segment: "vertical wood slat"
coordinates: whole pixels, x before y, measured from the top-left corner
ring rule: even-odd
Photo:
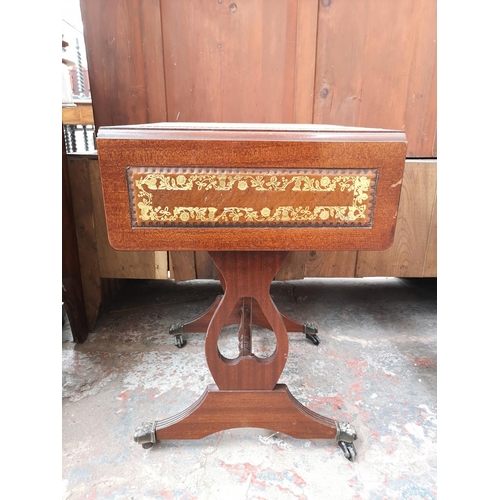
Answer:
[[[184,281],[193,280],[197,278],[196,272],[195,251],[169,251],[169,258],[170,278],[179,281]]]
[[[424,277],[424,266],[427,258],[430,265],[432,259],[427,254],[429,246],[436,189],[436,163],[432,161],[407,161],[405,168],[402,185],[400,206],[393,245],[387,250],[374,252],[362,251],[358,252],[356,276],[360,277],[377,276],[412,277]]]
[[[218,280],[219,278],[217,269],[215,265],[209,255],[207,251],[195,251],[195,257],[196,279],[213,279]]]
[[[193,0],[184,2],[174,2],[162,0],[161,6],[165,71],[169,121],[262,122],[292,122],[294,109],[295,68],[297,28],[297,0],[266,2],[262,0],[249,0],[238,2]]]
[[[168,279],[168,271],[169,267],[168,252],[166,251],[153,251],[154,257],[154,279]]]
[[[275,277],[275,280],[279,281],[303,279],[304,277],[305,265],[307,257],[307,252],[303,251],[295,251],[289,253],[284,262]]]
[[[317,46],[316,41],[319,2],[313,2],[306,0],[298,0],[297,31],[295,73],[294,112],[293,123],[313,123],[313,113],[316,59],[316,50]]]
[[[102,294],[95,226],[92,193],[89,172],[89,161],[85,159],[75,160],[71,158],[68,161],[74,216],[79,254],[83,290],[88,327],[91,332],[95,325],[98,315],[102,299]]]
[[[151,64],[145,65],[142,39],[143,40],[141,20],[141,0],[129,0],[125,2],[115,0],[99,1],[82,0],[80,4],[83,24],[85,28],[85,41],[96,130],[103,125],[137,124],[148,122],[148,108],[147,104],[148,88],[145,72],[145,68],[151,69]],[[142,19],[150,19],[148,14],[143,14]],[[153,3],[147,2],[150,11]]]
[[[167,252],[168,258],[168,274],[170,279],[175,280],[175,275],[173,265],[172,252],[170,251]]]
[[[312,251],[307,253],[307,259],[305,265],[305,277],[355,277],[357,251]]]
[[[140,10],[142,51],[142,55],[144,63],[144,76],[146,87],[146,95],[148,122],[151,123],[168,121],[167,102],[163,47],[163,38],[161,16],[161,0],[149,0],[146,2],[140,2]]]
[[[71,186],[67,154],[64,139],[63,130],[62,135],[62,237],[62,271],[61,275],[62,283],[62,301],[70,322],[73,339],[77,342],[84,342],[88,335],[89,330],[88,328],[81,272],[81,268],[73,208]]]
[[[423,273],[423,277],[437,277],[437,194],[434,199],[432,214],[426,253]]]
[[[320,2],[319,12],[314,107],[314,123],[332,123],[340,125],[391,128],[406,131],[408,139],[408,157],[432,157],[435,151],[434,143],[436,127],[436,0],[402,0],[395,2],[384,0],[376,1],[327,0]]]

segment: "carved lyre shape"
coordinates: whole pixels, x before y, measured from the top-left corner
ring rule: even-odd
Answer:
[[[272,390],[276,385],[286,363],[288,354],[288,334],[281,315],[270,297],[269,291],[273,279],[285,259],[288,252],[222,252],[209,252],[225,283],[225,292],[208,325],[205,348],[208,367],[219,389],[224,390]],[[223,327],[227,325],[227,320],[242,298],[249,298],[257,303],[276,337],[276,349],[268,358],[257,357],[252,352],[245,307],[241,308],[240,341],[240,355],[234,359],[227,358],[219,351],[218,340]]]

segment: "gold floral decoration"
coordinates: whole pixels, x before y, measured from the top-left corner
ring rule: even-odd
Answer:
[[[135,180],[140,201],[136,204],[140,212],[139,216],[142,221],[161,222],[202,222],[206,223],[227,222],[253,222],[326,221],[332,218],[346,223],[366,218],[368,193],[370,189],[370,178],[362,175],[337,175],[330,177],[324,175],[319,179],[304,175],[295,175],[290,178],[285,177],[242,174],[228,175],[202,174],[182,175],[166,175],[159,173],[150,173]],[[169,207],[153,206],[153,197],[150,191],[169,190],[181,191],[200,190],[229,191],[234,187],[242,191],[253,188],[257,191],[284,191],[291,185],[291,191],[316,192],[332,192],[336,190],[353,192],[353,204],[349,206],[298,206],[279,206],[273,210],[267,207],[257,210],[251,207],[226,207],[219,209],[215,207],[200,207],[180,206],[169,209]]]

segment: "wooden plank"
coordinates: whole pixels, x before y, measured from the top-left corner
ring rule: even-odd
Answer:
[[[87,322],[80,263],[72,200],[71,186],[68,162],[63,133],[62,136],[62,273],[61,277],[62,281],[62,300],[70,322],[73,339],[77,342],[81,343],[85,341],[89,331]]]
[[[406,131],[408,139],[408,157],[433,157],[435,150],[434,143],[436,127],[436,0],[403,0],[396,2],[385,0],[377,2],[362,0],[355,2],[348,0],[322,0],[319,9],[314,115],[314,123],[334,123],[339,125],[390,128]]]
[[[295,251],[289,253],[274,279],[278,281],[303,279],[304,277],[305,264],[306,262],[308,252],[302,251]]]
[[[169,279],[175,280],[175,275],[173,265],[172,252],[170,251],[167,252],[168,258],[168,273]]]
[[[388,250],[368,252],[364,251],[358,252],[356,276],[361,277],[372,276],[423,277],[429,239],[431,239],[433,210],[436,192],[436,161],[407,161],[405,168],[403,179],[399,212],[395,232],[394,243]]]
[[[94,120],[93,111],[91,102],[84,102],[86,103],[77,102],[75,107],[62,107],[62,123],[65,125],[94,125]]]
[[[318,6],[319,2],[312,2],[308,0],[298,0],[297,33],[295,70],[294,118],[294,123],[312,123],[313,119],[314,89],[314,83],[316,64],[316,43],[318,12]]]
[[[163,51],[161,13],[161,4],[160,0],[148,0],[148,2],[140,2],[140,7],[139,11],[141,23],[141,28],[142,46],[144,65],[144,75],[146,86],[146,97],[148,122],[153,123],[167,121],[167,106]]]
[[[147,89],[141,19],[138,14],[141,10],[142,0],[130,0],[126,2],[115,0],[82,0],[80,4],[83,24],[85,28],[85,42],[96,129],[103,125],[111,125],[148,123]]]
[[[244,2],[226,2],[195,0],[187,2],[161,1],[165,70],[169,121],[244,122],[268,122],[285,123],[292,122],[294,117],[294,83],[297,33],[297,0],[266,2],[262,0],[248,0]]]
[[[353,251],[311,251],[307,253],[307,258],[305,264],[305,277],[354,277],[356,268],[357,252]]]
[[[154,279],[168,279],[168,252],[164,251],[155,251],[154,254],[155,270],[155,274]]]
[[[93,330],[97,319],[102,298],[101,281],[99,267],[99,262],[93,210],[93,202],[89,171],[89,160],[84,158],[70,158],[68,161],[75,223],[80,261],[80,265],[87,320],[89,331]]]
[[[429,235],[427,245],[425,261],[424,266],[423,277],[437,277],[437,194],[434,199],[431,222],[429,230]]]
[[[212,260],[209,255],[207,251],[195,251],[195,257],[196,279],[218,279],[218,271]]]
[[[99,169],[99,165],[97,160],[90,160],[89,165],[90,179],[92,191],[96,236],[99,258],[100,277],[105,278],[121,278],[154,279],[156,276],[156,269],[155,252],[150,251],[146,252],[135,251],[131,252],[121,251],[116,251],[110,246],[107,235],[106,224]]]
[[[196,280],[196,275],[195,252],[191,251],[171,251],[169,254],[169,264],[171,273],[170,278],[179,281]]]

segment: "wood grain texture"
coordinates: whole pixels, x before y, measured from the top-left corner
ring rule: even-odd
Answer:
[[[341,0],[320,2],[301,0],[295,2],[249,2],[232,13],[226,0],[219,7],[197,0],[181,2],[152,1],[81,0],[96,126],[186,119],[197,121],[207,118],[222,121],[283,121],[293,112],[292,121],[307,123],[309,115],[319,122],[399,128],[405,127],[410,145],[409,156],[437,156],[436,114],[434,88],[436,60],[435,55],[435,0],[403,0],[396,4],[383,0],[372,7],[364,0],[354,3]],[[330,273],[329,254],[320,254],[306,274],[315,269]],[[289,91],[283,92],[286,79],[293,88],[293,103],[288,102]],[[185,59],[186,55],[200,57],[201,65]],[[174,111],[167,109],[167,100],[173,105],[182,106]],[[332,91],[325,95],[324,86],[333,83]],[[174,65],[172,47],[181,61]],[[197,41],[188,40],[185,47],[184,40],[193,33]],[[224,45],[210,45],[219,37]],[[311,77],[315,88],[311,98]],[[183,31],[177,38],[172,34],[176,31]],[[324,259],[325,265],[318,265],[318,259]],[[204,53],[195,54],[197,47]],[[352,99],[359,94],[362,100]]]
[[[105,278],[123,278],[156,279],[156,274],[155,253],[151,251],[147,252],[130,252],[116,251],[110,246],[107,233],[106,220],[102,195],[102,187],[100,177],[98,161],[89,161],[89,175],[91,184],[97,245],[98,249],[100,277]]]
[[[94,120],[92,104],[91,102],[84,102],[86,103],[77,102],[75,107],[66,107],[62,108],[62,123],[65,125],[94,125]]]
[[[321,438],[334,440],[337,435],[337,426],[334,420],[320,415],[313,412],[299,402],[290,392],[286,385],[278,384],[274,390],[266,391],[221,391],[213,384],[208,386],[202,396],[191,406],[179,414],[157,422],[156,427],[156,439],[160,440],[175,439],[200,439],[213,433],[228,429],[246,427],[261,428],[283,433],[296,438],[309,439]]]
[[[392,128],[405,130],[408,138],[408,157],[430,157],[434,155],[434,144],[436,128],[436,0],[403,0],[396,2],[385,0],[375,2],[370,0],[337,0],[320,2],[319,10],[314,115],[314,123],[334,123],[342,125]]]
[[[141,16],[141,0],[133,0],[125,2],[118,0],[101,1],[82,0],[80,5],[85,34],[85,39],[89,76],[96,129],[103,125],[112,125],[147,122],[149,118],[147,102],[148,93],[143,44],[143,16]],[[148,2],[153,10],[156,6],[156,2]]]
[[[288,334],[280,313],[269,295],[271,282],[286,258],[288,252],[268,252],[262,251],[244,252],[218,251],[209,253],[223,278],[224,286],[224,293],[209,323],[205,340],[205,353],[210,371],[218,388],[224,390],[272,390],[276,385],[286,363],[288,352]],[[250,354],[241,354],[235,359],[226,358],[219,350],[218,343],[219,336],[228,319],[242,298],[250,298],[258,303],[260,310],[267,320],[276,338],[276,348],[269,357],[263,358]],[[245,322],[245,315],[241,316],[241,323]]]
[[[82,260],[89,259],[86,263],[82,263],[81,269],[85,294],[90,293],[89,304],[95,303],[86,311],[90,322],[98,301],[98,283],[95,262],[99,261],[109,278],[132,278],[137,276],[136,272],[125,272],[116,262],[127,256],[128,252],[110,251],[109,244],[104,245],[105,253],[98,253],[97,245],[92,242],[92,231],[90,227],[95,223],[94,234],[106,235],[105,221],[102,215],[102,194],[99,183],[93,194],[91,202],[92,206],[88,205],[89,200],[81,193],[81,201],[75,200],[75,217],[78,225],[82,224],[86,229],[77,232],[78,245],[82,250]],[[341,251],[311,251],[309,252],[291,252],[275,279],[279,280],[298,279],[302,277],[355,277],[357,252]],[[425,263],[422,277],[437,277],[437,254],[436,199],[432,211],[432,221],[429,227],[429,240],[425,250],[426,256],[419,255],[420,247],[413,248],[410,262],[424,258]],[[69,159],[71,167],[70,173],[76,192],[80,189],[85,190],[85,180],[81,186],[78,179],[97,174],[98,166],[96,159],[75,158],[72,154]],[[194,254],[195,278],[200,279],[219,279],[218,272],[206,252],[200,251]],[[154,279],[166,279],[170,270],[170,279],[175,279],[172,263],[168,264],[167,252],[155,252],[155,268]],[[404,276],[399,274],[399,268],[391,266],[390,261],[393,257],[390,252],[378,252],[378,276]],[[186,252],[188,256],[180,257],[181,280],[193,279],[192,264],[186,266],[181,263],[192,262],[192,252]],[[432,162],[430,167],[421,171],[420,175],[430,178],[421,180],[423,185],[430,186],[432,191],[435,187],[436,163]],[[428,202],[427,196],[417,196],[413,198],[414,208],[413,214],[420,214],[426,211],[424,207]],[[101,217],[94,218],[95,204],[100,205]],[[407,223],[411,226],[419,222],[407,217]],[[413,161],[409,160],[407,164],[411,170]],[[148,260],[149,252],[145,252],[144,259]],[[174,252],[178,256],[184,252]],[[92,214],[92,224],[90,217],[89,210]],[[80,170],[85,165],[86,171]]]
[[[354,277],[355,275],[357,252],[353,251],[309,251],[307,255],[305,263],[305,277]]]
[[[333,123],[358,126],[362,125],[406,130],[409,142],[408,157],[436,157],[436,0],[360,1],[338,0],[334,1],[282,0],[271,2],[248,0],[243,2],[188,0],[181,2],[162,0],[122,2],[118,0],[81,0],[81,6],[96,126],[166,121],[301,122]]]
[[[247,0],[240,2],[194,0],[181,2],[164,1],[161,2],[165,68],[169,121],[260,122],[292,122],[294,106],[294,83],[297,29],[297,0],[287,0],[268,2],[261,0]]]
[[[178,281],[185,281],[192,280],[197,278],[195,256],[195,252],[191,251],[171,251],[169,254],[170,277]]]
[[[85,299],[83,291],[81,269],[78,245],[73,208],[71,186],[67,154],[65,146],[64,135],[62,132],[62,254],[62,300],[70,322],[73,339],[77,342],[81,343],[85,341],[89,332],[86,314]]]
[[[424,262],[423,277],[437,277],[437,230],[437,194],[434,200],[432,212],[431,221],[429,228],[429,234],[427,244],[425,260]]]
[[[313,119],[313,111],[317,45],[316,40],[318,16],[318,8],[319,2],[315,2],[307,0],[298,0],[297,29],[295,72],[294,113],[294,123],[312,123]]]
[[[224,326],[229,326],[237,324],[241,318],[240,313],[241,307],[245,307],[250,304],[252,317],[251,322],[252,325],[272,330],[272,327],[270,323],[257,302],[247,298],[243,298],[237,301],[233,310],[226,318],[224,322]],[[183,324],[183,333],[201,333],[205,334],[210,323],[222,299],[223,295],[219,295],[214,302],[203,314],[191,321]],[[296,321],[288,317],[280,312],[281,318],[288,333],[304,333],[304,324]]]
[[[155,269],[154,271],[155,275],[155,279],[168,279],[168,271],[169,267],[168,258],[168,251],[158,251],[154,253],[154,261]]]
[[[427,258],[431,262],[427,254],[431,234],[435,234],[432,229],[432,220],[436,189],[436,163],[431,161],[408,161],[405,168],[402,187],[400,209],[395,232],[394,243],[388,250],[377,252],[358,252],[356,277],[375,276],[420,277],[431,274],[430,268],[424,275],[424,266]]]
[[[142,54],[144,65],[144,76],[146,88],[146,94],[145,92],[148,122],[159,122],[168,120],[167,97],[165,70],[165,58],[163,52],[163,40],[161,2],[160,0],[149,0],[146,2],[142,1],[138,2],[140,7],[139,12],[141,25],[140,30],[142,46]]]
[[[157,126],[102,127],[97,138],[109,239],[114,248],[122,250],[259,250],[322,250],[331,249],[346,250],[387,248],[391,243],[397,214],[401,181],[406,149],[404,134],[394,131],[346,130],[325,126],[275,127],[265,132],[258,126],[247,124],[242,128],[231,124],[214,125],[206,124],[173,124],[165,123]],[[193,227],[133,227],[131,220],[140,209],[141,215],[146,201],[133,206],[129,193],[127,168],[145,167],[151,168],[171,166],[177,169],[211,166],[223,175],[225,169],[258,168],[264,171],[273,170],[279,178],[286,169],[299,167],[312,174],[317,169],[329,169],[355,172],[360,169],[377,171],[376,193],[373,197],[373,217],[369,227],[309,227],[301,225],[271,225],[264,227],[238,227],[236,234],[233,227],[191,225]],[[294,204],[305,207],[310,206],[309,193],[315,190],[300,189],[293,194]],[[209,207],[214,191],[220,198],[224,192],[213,189],[206,194]],[[239,186],[236,194],[245,204],[246,191]],[[234,219],[234,225],[238,226],[239,219]]]
[[[88,328],[92,331],[98,316],[102,298],[101,282],[94,216],[94,210],[90,177],[89,168],[89,160],[81,157],[74,158],[70,157],[68,161],[74,217],[80,262],[83,290]]]
[[[195,256],[196,278],[199,279],[219,279],[219,274],[216,267],[213,262],[209,255],[207,251],[196,251]]]
[[[275,280],[280,281],[290,280],[303,279],[305,275],[305,268],[307,256],[307,252],[295,251],[297,252],[290,252],[275,277]]]

